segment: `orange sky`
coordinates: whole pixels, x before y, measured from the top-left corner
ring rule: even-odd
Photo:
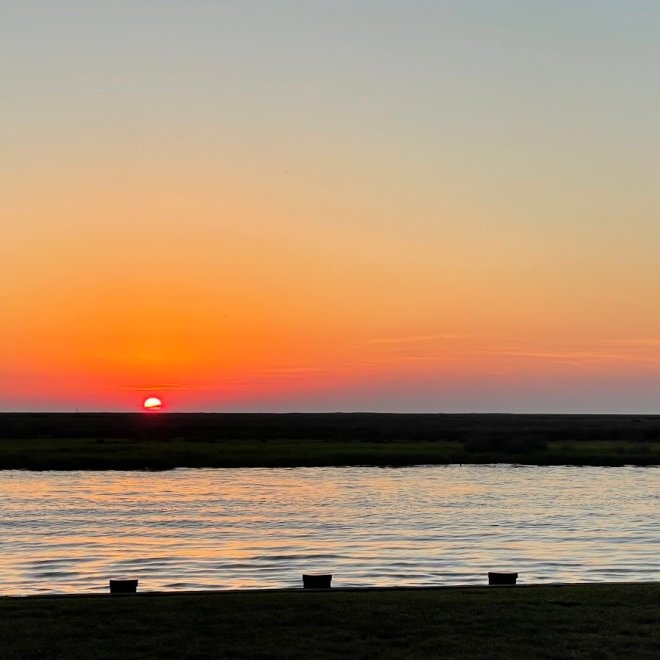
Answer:
[[[161,394],[170,410],[477,410],[653,412],[660,379],[660,312],[654,303],[659,239],[657,92],[651,85],[660,56],[647,16],[609,0],[606,8],[537,7],[521,17],[513,2],[473,3],[479,12],[445,3],[359,8],[347,4],[341,21],[327,3],[291,3],[267,17],[253,6],[175,3],[135,7],[134,3],[69,2],[57,12],[30,0],[0,9],[0,36],[9,54],[0,227],[0,409],[135,410],[147,394]]]

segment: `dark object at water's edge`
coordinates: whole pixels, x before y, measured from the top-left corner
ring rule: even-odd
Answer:
[[[307,574],[302,574],[303,582],[303,587],[307,589],[326,589],[331,588],[332,574],[317,574],[313,575]]]
[[[518,577],[518,573],[506,572],[488,572],[488,579],[489,585],[515,585]]]
[[[138,579],[116,578],[118,579],[110,579],[109,582],[110,594],[127,594],[136,593],[138,584]]]

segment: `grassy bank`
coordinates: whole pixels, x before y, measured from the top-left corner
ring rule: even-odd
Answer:
[[[469,451],[463,444],[454,442],[396,442],[378,443],[363,441],[274,440],[270,441],[240,440],[211,441],[110,439],[0,439],[0,469],[66,470],[71,469],[167,469],[179,467],[283,467],[361,465],[394,466],[460,463],[464,464],[511,463],[542,465],[660,465],[660,444],[640,446],[622,441],[571,441],[551,442],[538,451]]]
[[[660,657],[660,585],[622,584],[536,587],[306,592],[276,592],[154,596],[0,599],[1,658],[203,658],[653,658]]]
[[[179,467],[278,467],[345,465],[381,465],[514,463],[544,465],[563,464],[586,465],[660,465],[660,416],[518,415],[434,415],[322,414],[263,415],[253,414],[0,414],[0,469],[165,469]]]

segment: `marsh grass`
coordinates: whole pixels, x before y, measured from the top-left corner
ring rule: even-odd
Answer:
[[[0,414],[0,469],[166,469],[178,467],[277,467],[355,465],[387,465],[515,463],[537,465],[569,464],[578,465],[660,465],[660,416],[519,415],[266,414]]]
[[[543,448],[524,451],[484,447],[479,450],[464,447],[463,443],[446,441],[430,442],[385,442],[325,440],[253,440],[247,439],[214,441],[171,439],[157,440],[86,438],[25,438],[21,439],[0,439],[0,469],[66,470],[85,469],[169,469],[179,467],[276,467],[365,465],[394,466],[461,463],[466,464],[511,463],[538,465],[660,465],[660,443],[640,445],[623,441],[579,441],[547,442]]]
[[[0,599],[0,654],[4,659],[41,658],[301,658],[660,658],[660,585],[622,584],[488,588],[469,588],[308,592],[240,592],[209,594]]]

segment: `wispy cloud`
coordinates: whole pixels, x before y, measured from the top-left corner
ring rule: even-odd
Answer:
[[[637,338],[613,339],[607,341],[607,344],[615,346],[642,347],[653,348],[660,348],[660,338],[656,337],[641,337]]]
[[[493,355],[541,359],[561,361],[578,365],[577,364],[610,361],[620,361],[654,363],[660,363],[660,356],[642,356],[635,354],[620,352],[613,352],[606,350],[587,351],[579,350],[568,351],[562,350],[534,351],[499,349],[491,349],[483,352]]]
[[[447,363],[464,360],[466,356],[490,358],[538,360],[568,365],[577,368],[591,365],[617,362],[635,364],[660,364],[660,354],[653,351],[638,350],[645,348],[651,349],[660,348],[660,339],[645,339],[643,340],[628,340],[620,342],[605,342],[587,347],[527,349],[516,346],[507,346],[505,341],[501,346],[493,346],[483,342],[479,344],[452,346],[451,350],[434,351],[422,343],[389,341],[380,341],[379,345],[391,346],[393,350],[383,354],[365,356],[362,361],[366,363],[387,362]]]
[[[393,355],[383,356],[371,356],[363,358],[361,362],[365,364],[389,364],[395,362],[411,362],[434,363],[441,363],[458,360],[458,356],[444,355],[443,356],[426,354],[422,355],[398,354]]]
[[[195,389],[197,388],[184,385],[176,384],[154,384],[149,386],[127,386],[120,389],[128,391],[146,392],[155,391],[171,391]]]
[[[458,335],[446,333],[437,333],[439,334],[418,335],[391,337],[384,337],[368,339],[361,345],[387,345],[414,344],[423,343],[436,340],[446,340],[459,339]]]
[[[259,375],[270,375],[274,376],[285,375],[314,374],[317,373],[321,374],[326,373],[335,373],[339,368],[328,367],[306,366],[294,366],[284,366],[266,367],[259,369],[255,372]]]

